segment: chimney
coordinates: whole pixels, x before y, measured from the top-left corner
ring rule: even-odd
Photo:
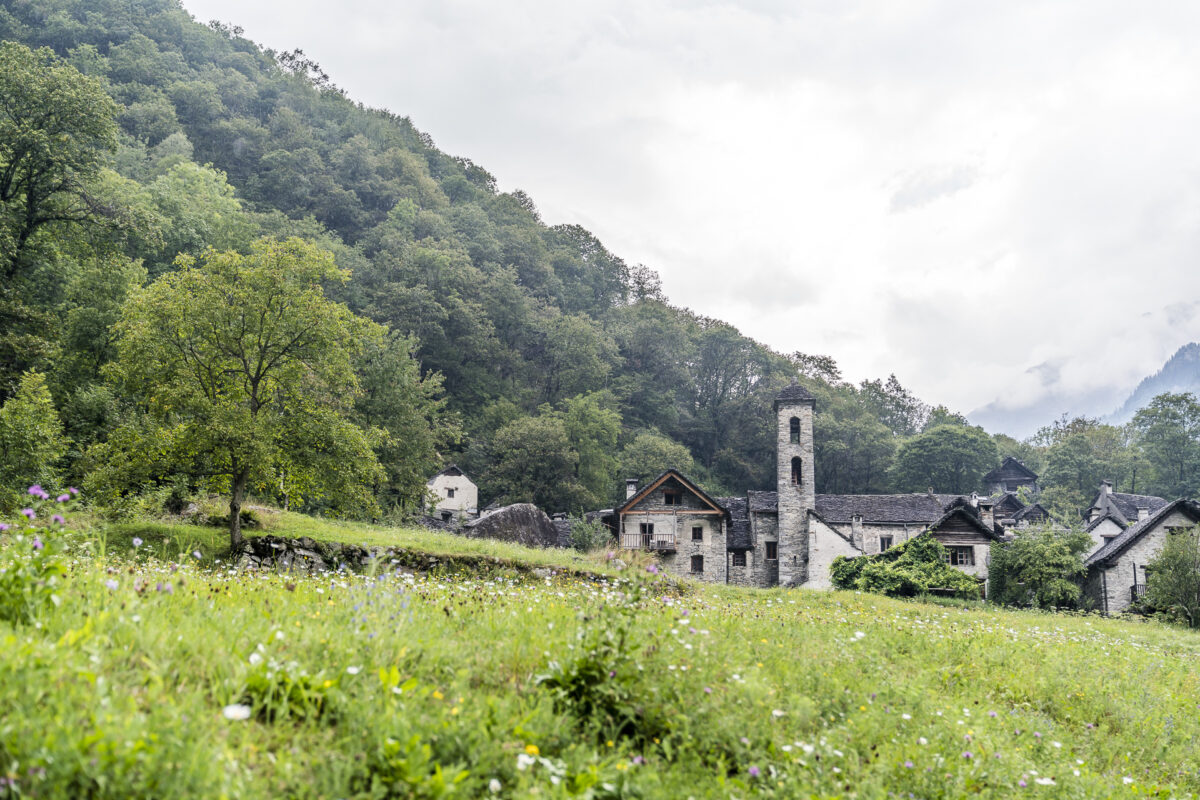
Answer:
[[[863,517],[859,514],[853,514],[851,520],[851,540],[854,545],[860,549],[864,549]]]
[[[627,500],[633,497],[638,492],[638,479],[634,478],[625,478],[626,490],[626,498]]]
[[[1107,480],[1103,480],[1100,485],[1100,493],[1107,495],[1112,493],[1112,483]]]
[[[1148,506],[1137,506],[1137,520],[1140,521],[1147,519],[1150,515],[1150,510]]]
[[[978,499],[978,508],[981,521],[990,529],[994,528],[994,524],[993,504],[989,498]]]
[[[980,498],[977,492],[973,491],[971,495],[970,501],[971,505],[977,508],[980,508]]]

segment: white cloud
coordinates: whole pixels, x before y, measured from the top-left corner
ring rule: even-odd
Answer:
[[[1061,394],[1063,403],[1087,402],[1153,371],[1182,343],[1200,337],[1200,323],[1189,298],[1199,296],[1200,151],[1193,140],[1198,124],[1200,5],[1125,2],[968,4],[953,0],[768,2],[532,2],[343,0],[336,13],[312,0],[185,0],[194,15],[242,24],[250,37],[281,50],[300,46],[355,98],[408,116],[449,152],[472,158],[497,175],[502,187],[529,191],[548,221],[583,223],[621,256],[657,268],[673,301],[730,322],[781,351],[828,352],[853,379],[895,372],[923,397],[966,410],[994,401],[1009,407]],[[1042,365],[1053,365],[1058,380],[1047,383]]]

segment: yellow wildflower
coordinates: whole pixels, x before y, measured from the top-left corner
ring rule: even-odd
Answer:
[[[525,746],[525,751],[528,755],[535,756],[540,755],[540,751],[538,747],[534,744],[530,744]]]

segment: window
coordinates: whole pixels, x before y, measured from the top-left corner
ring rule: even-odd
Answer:
[[[670,506],[677,506],[681,504],[680,501],[681,497],[679,493],[675,491],[668,490],[664,492],[664,504]]]
[[[777,551],[777,542],[769,541],[765,543],[766,547],[766,559],[771,560],[777,560],[778,556]]]
[[[443,522],[449,522],[452,517],[452,512],[448,511],[441,512],[441,517]]]
[[[447,491],[447,499],[451,499],[455,497],[455,491],[457,491],[453,488],[448,488]]]
[[[641,543],[643,547],[649,548],[653,539],[654,529],[654,523],[639,523],[639,530],[641,538]]]
[[[799,443],[800,439],[800,420],[793,416],[790,420],[790,443]]]
[[[691,530],[692,541],[703,541],[703,526],[693,526]]]
[[[691,571],[694,573],[703,573],[703,555],[695,555],[691,557]]]
[[[746,555],[745,551],[735,551],[733,554],[733,566],[738,567],[738,566],[742,567],[746,566]]]
[[[946,546],[943,561],[953,566],[974,566],[974,548],[971,546]]]
[[[880,536],[879,541],[879,552],[884,552],[893,546],[894,541],[893,536],[888,535],[886,536]]]
[[[802,459],[799,457],[793,457],[791,461],[791,482],[795,485],[800,485],[802,482]]]

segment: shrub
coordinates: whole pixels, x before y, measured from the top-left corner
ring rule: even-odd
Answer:
[[[550,661],[547,672],[535,678],[536,684],[552,692],[556,712],[572,714],[579,728],[598,742],[629,740],[638,748],[665,737],[670,730],[669,715],[641,686],[641,670],[634,656],[640,645],[634,633],[634,625],[643,599],[651,588],[647,576],[656,574],[658,570],[649,568],[643,571],[629,570],[629,589],[622,602],[605,605],[593,616],[582,616],[574,650],[575,657],[567,661]]]
[[[975,578],[949,565],[944,559],[945,549],[927,532],[879,554],[848,559],[841,556],[835,558],[831,566],[831,578],[835,588],[864,591],[899,597],[913,597],[928,593],[943,593],[965,598],[979,597],[979,583]]]
[[[1146,600],[1149,606],[1170,618],[1193,628],[1200,628],[1200,527],[1169,533],[1163,548],[1157,557],[1147,564],[1148,583]]]
[[[1044,525],[1017,531],[1013,540],[993,546],[989,574],[991,599],[1000,604],[1046,608],[1073,607],[1078,605],[1081,595],[1079,580],[1087,573],[1082,557],[1092,545],[1091,537],[1081,531],[1064,532]]]
[[[0,531],[10,539],[0,555],[0,620],[21,624],[36,623],[48,606],[61,604],[60,591],[67,572],[64,518],[59,514],[45,512],[46,502],[36,502],[21,511],[22,522],[14,526],[0,523]],[[37,484],[27,490],[30,497],[48,501],[48,494]],[[58,503],[66,503],[70,494],[61,495]],[[48,520],[37,523],[48,515]]]
[[[293,663],[284,665],[272,659],[260,662],[247,675],[242,702],[250,707],[255,717],[264,722],[273,722],[280,719],[310,720],[319,718],[328,714],[330,710],[330,691],[337,686],[336,680],[323,680],[318,676],[312,676]]]
[[[609,530],[599,520],[589,521],[582,517],[570,518],[570,538],[572,547],[582,552],[588,552],[609,545],[613,539]]]

